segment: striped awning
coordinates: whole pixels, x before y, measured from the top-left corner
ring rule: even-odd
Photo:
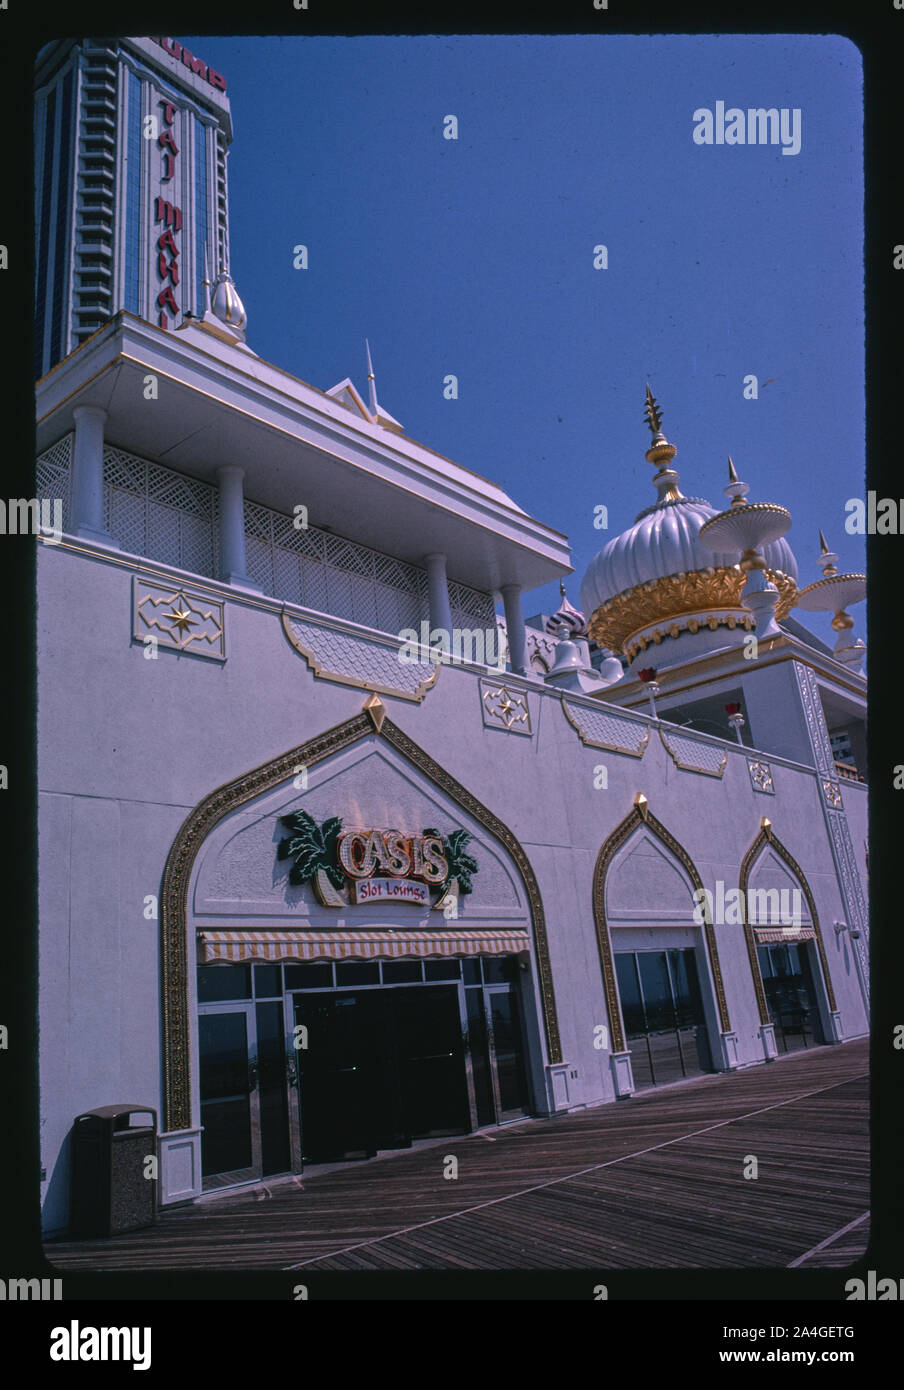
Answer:
[[[478,955],[502,955],[530,951],[530,939],[526,928],[502,929],[416,930],[282,931],[228,930],[203,930],[198,933],[199,961],[206,963],[217,961],[270,961],[447,957]]]
[[[774,944],[785,944],[815,939],[816,935],[815,929],[811,926],[804,926],[796,927],[790,926],[786,928],[778,927],[754,927],[757,945]]]

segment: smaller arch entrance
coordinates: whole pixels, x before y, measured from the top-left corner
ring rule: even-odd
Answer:
[[[839,1041],[840,1022],[815,902],[803,871],[774,832],[771,823],[766,819],[742,860],[739,884],[742,900],[746,905],[745,934],[766,1057],[771,1057]]]
[[[642,797],[600,849],[594,876],[594,913],[601,966],[611,1022],[616,1088],[620,1095],[736,1065],[736,1038],[731,1030],[713,927],[696,919],[694,895],[702,886],[698,871],[684,849],[650,811]]]

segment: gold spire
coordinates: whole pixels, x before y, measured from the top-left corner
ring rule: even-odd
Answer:
[[[729,479],[731,483],[737,483],[739,480],[733,461],[730,455],[728,456],[729,472]]]
[[[652,446],[644,455],[648,462],[656,465],[658,470],[653,479],[660,502],[680,499],[683,495],[677,485],[679,480],[677,472],[668,466],[677,453],[677,448],[668,441],[661,431],[662,414],[647,382],[645,412],[652,437]]]
[[[657,436],[661,436],[661,429],[662,413],[651,391],[650,385],[646,382],[646,398],[645,413],[648,425],[655,441]]]
[[[820,548],[820,554],[823,555],[829,553],[829,548],[823,533],[820,528],[819,532]]]

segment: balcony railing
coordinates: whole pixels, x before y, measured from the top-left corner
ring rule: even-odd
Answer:
[[[834,760],[834,765],[839,777],[845,780],[866,784],[866,779],[853,765]]]

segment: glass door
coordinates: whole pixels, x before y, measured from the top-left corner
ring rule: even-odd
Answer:
[[[712,1070],[702,998],[693,947],[659,951],[615,952],[614,959],[620,1000],[636,1089],[665,1084]]]
[[[260,1106],[256,1029],[253,1003],[202,1005],[199,1010],[199,1058],[202,1134],[201,1139],[203,1186],[223,1186],[261,1177]]]
[[[780,1050],[786,1053],[814,1046],[814,1024],[816,1020],[815,996],[806,943],[759,945],[757,952],[766,997]]]
[[[471,1128],[458,986],[438,986],[392,990],[390,1001],[398,1062],[398,1080],[406,1131],[415,1138],[466,1133]]]
[[[517,992],[510,984],[486,985],[485,994],[491,1059],[497,1110],[497,1121],[503,1121],[524,1113],[528,1106],[528,1093]]]
[[[372,1157],[377,1151],[372,1055],[376,1040],[372,1026],[374,1009],[366,993],[334,992],[294,994],[294,1027],[304,1027],[306,1045],[296,1050],[299,1119],[303,1161],[319,1162]]]

